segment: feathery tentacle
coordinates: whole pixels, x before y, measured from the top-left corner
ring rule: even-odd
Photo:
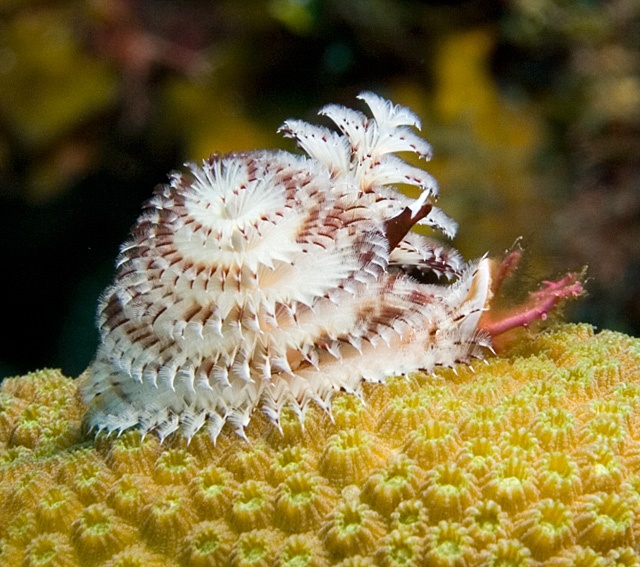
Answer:
[[[339,390],[360,394],[363,381],[382,381],[388,376],[478,358],[488,339],[477,328],[490,290],[489,260],[465,264],[457,252],[438,241],[409,232],[415,224],[424,224],[452,237],[457,225],[432,203],[439,189],[430,174],[403,162],[395,152],[411,152],[428,160],[432,149],[413,129],[421,125],[414,113],[368,92],[360,95],[374,117],[333,104],[320,110],[336,124],[340,132],[288,119],[280,130],[299,144],[306,157],[275,150],[214,155],[200,165],[189,164],[190,174],[172,173],[169,185],[158,188],[147,204],[118,256],[115,281],[101,297],[98,314],[101,343],[82,393],[90,406],[84,422],[89,429],[120,432],[134,425],[164,438],[177,430],[189,438],[205,426],[214,440],[226,422],[241,432],[258,406],[277,424],[284,405],[292,405],[300,415],[312,401],[329,411],[332,394]],[[416,200],[396,191],[395,183],[414,185],[421,191]]]

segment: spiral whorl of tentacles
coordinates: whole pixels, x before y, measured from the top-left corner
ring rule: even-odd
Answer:
[[[116,279],[103,295],[98,309],[101,343],[82,393],[90,406],[84,424],[94,430],[119,431],[138,425],[144,431],[154,430],[162,438],[179,429],[189,439],[204,425],[214,439],[227,421],[241,432],[259,405],[277,425],[283,406],[290,404],[301,414],[311,401],[330,411],[331,395],[340,389],[359,394],[363,381],[381,381],[387,376],[452,364],[480,355],[485,338],[476,328],[491,286],[487,259],[465,265],[457,252],[437,241],[408,231],[415,224],[428,225],[453,237],[457,225],[429,201],[437,195],[437,185],[430,175],[401,161],[394,152],[412,152],[429,159],[431,147],[410,129],[420,124],[413,112],[368,92],[360,94],[374,118],[334,104],[319,111],[337,124],[340,133],[292,119],[281,128],[285,135],[295,139],[308,157],[280,151],[259,151],[212,156],[200,166],[190,165],[191,176],[173,173],[170,185],[160,187],[146,205],[118,259]],[[399,193],[392,184],[408,184],[421,188],[417,200]]]

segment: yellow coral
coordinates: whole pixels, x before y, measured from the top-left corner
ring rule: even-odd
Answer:
[[[628,566],[640,564],[637,535],[640,531],[640,340],[609,332],[595,333],[588,325],[567,326],[517,342],[506,357],[489,359],[476,374],[466,365],[432,375],[418,374],[366,387],[364,401],[343,393],[335,398],[333,421],[323,411],[310,408],[300,420],[294,412],[283,411],[279,430],[264,417],[254,416],[244,439],[225,429],[214,445],[203,431],[189,443],[177,435],[161,442],[133,431],[87,441],[78,429],[84,408],[76,397],[76,383],[51,370],[5,380],[0,391],[0,564],[7,566],[183,567],[192,566],[362,566],[479,565]]]

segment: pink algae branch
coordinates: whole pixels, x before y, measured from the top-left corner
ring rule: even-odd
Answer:
[[[560,303],[568,299],[576,298],[584,293],[584,288],[579,278],[579,274],[570,273],[558,281],[543,281],[543,286],[540,290],[530,293],[527,301],[517,307],[497,315],[490,310],[485,313],[481,319],[479,325],[479,329],[493,337],[501,335],[506,332],[519,327],[527,327],[532,323],[538,320],[546,320],[550,312]],[[505,279],[512,275],[520,261],[522,255],[521,251],[512,251],[498,266],[494,275],[493,288],[494,294],[500,288]]]

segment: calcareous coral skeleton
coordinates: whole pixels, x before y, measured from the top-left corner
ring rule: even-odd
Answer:
[[[411,129],[420,126],[418,118],[409,110],[367,92],[360,95],[374,117],[333,104],[319,111],[337,124],[340,133],[300,121],[287,120],[281,130],[306,152],[306,157],[276,150],[214,155],[200,166],[190,165],[191,175],[173,174],[170,184],[160,187],[146,205],[118,259],[115,282],[106,290],[99,305],[100,346],[82,391],[89,408],[84,424],[92,430],[121,431],[137,425],[144,431],[155,430],[162,439],[178,429],[189,439],[204,425],[214,440],[226,422],[242,433],[254,409],[261,406],[276,426],[287,403],[301,415],[311,401],[330,411],[331,395],[339,390],[360,394],[362,381],[378,382],[389,376],[471,360],[489,345],[489,335],[479,330],[479,321],[492,290],[489,259],[465,263],[457,252],[438,241],[408,231],[418,223],[454,236],[457,225],[433,204],[438,186],[429,174],[402,161],[394,152],[411,152],[428,159],[431,147]],[[400,193],[393,184],[411,184],[422,191],[416,200]]]

